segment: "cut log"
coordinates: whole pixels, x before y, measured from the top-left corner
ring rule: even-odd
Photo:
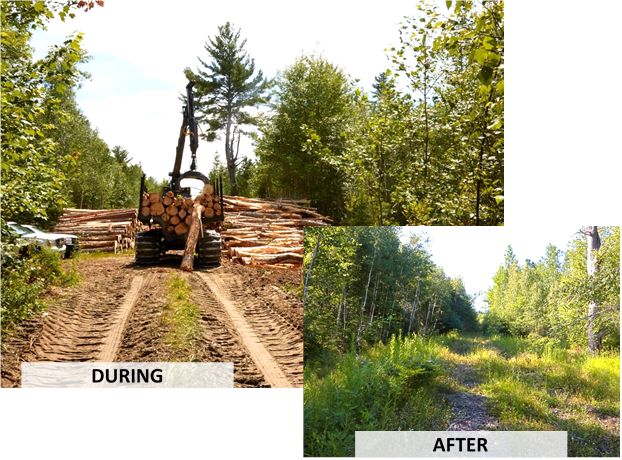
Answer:
[[[175,216],[170,217],[169,222],[170,225],[176,225],[180,223],[180,219],[179,215]]]
[[[175,199],[169,196],[165,196],[164,198],[163,196],[162,202],[165,207],[167,207],[173,204],[174,200]]]
[[[203,194],[208,195],[212,195],[214,192],[214,187],[210,184],[205,184],[203,188]]]
[[[191,222],[189,227],[185,250],[180,269],[187,271],[193,271],[194,256],[197,244],[197,242],[201,225],[201,214],[203,210],[203,206],[199,205],[195,205],[191,216],[188,216]]]
[[[169,190],[166,195],[167,197],[174,198],[175,196],[173,192],[174,191]]]
[[[164,207],[162,203],[160,202],[155,202],[157,203],[153,203],[150,207],[150,214],[153,216],[159,216],[164,213]]]
[[[179,213],[179,209],[175,206],[173,205],[169,205],[166,209],[166,214],[168,214],[170,216],[174,216],[178,214]]]
[[[184,220],[185,223],[189,228],[192,222],[192,215],[188,215]]]
[[[81,242],[79,246],[83,249],[87,249],[98,248],[109,247],[113,246],[118,245],[118,240],[113,240],[115,241],[102,241],[96,242],[98,241],[88,242]]]
[[[187,215],[188,214],[186,210],[184,209],[180,209],[178,213],[178,215],[180,219],[184,219]]]
[[[214,209],[212,208],[206,207],[208,208],[205,208],[203,213],[205,217],[209,218],[214,216]]]
[[[142,206],[142,207],[149,206],[150,204],[149,200],[147,199],[149,198],[143,198],[141,202]]]
[[[149,216],[150,214],[150,208],[149,206],[145,206],[141,208],[141,214],[144,216]]]
[[[186,233],[188,230],[188,228],[186,224],[182,222],[175,226],[175,232],[177,235],[181,235]]]
[[[153,204],[156,203],[160,202],[160,195],[157,193],[153,193],[149,194],[149,202]]]
[[[165,222],[170,220],[171,216],[169,214],[165,213],[161,215],[162,220],[165,221]]]
[[[282,263],[301,264],[302,262],[303,256],[298,254],[290,253],[285,254],[267,255],[254,255],[254,254],[250,257],[243,257],[242,260],[244,263],[251,264],[259,263],[260,264],[277,264]]]

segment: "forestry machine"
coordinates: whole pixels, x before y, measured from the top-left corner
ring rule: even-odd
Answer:
[[[158,264],[161,256],[168,250],[185,250],[189,232],[175,228],[185,224],[179,216],[184,217],[192,212],[188,206],[190,195],[190,187],[181,187],[181,179],[199,179],[205,184],[204,194],[206,189],[212,192],[209,203],[211,211],[201,218],[203,227],[199,235],[195,251],[198,253],[197,264],[203,266],[216,266],[220,264],[221,252],[221,240],[218,232],[224,219],[222,191],[222,178],[211,186],[207,186],[209,179],[203,174],[196,170],[196,151],[198,147],[198,126],[194,115],[193,80],[186,85],[187,97],[187,105],[183,107],[183,121],[180,132],[173,171],[169,174],[171,178],[169,184],[163,189],[162,194],[148,194],[145,188],[145,175],[141,178],[140,199],[138,218],[141,222],[150,226],[150,230],[136,233],[136,263],[142,265],[151,265]],[[180,173],[186,135],[190,137],[190,147],[192,155],[190,170],[182,174]],[[172,208],[166,204],[173,201]],[[168,212],[175,213],[172,217]]]

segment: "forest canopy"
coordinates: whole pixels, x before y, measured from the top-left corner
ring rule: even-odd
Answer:
[[[486,301],[490,310],[483,320],[482,327],[485,332],[501,332],[512,335],[558,342],[567,347],[573,346],[585,348],[588,340],[586,331],[588,304],[593,300],[599,305],[594,320],[594,326],[604,346],[619,347],[620,241],[620,227],[599,227],[601,246],[596,256],[599,268],[595,277],[589,276],[587,268],[587,237],[584,231],[578,232],[569,243],[566,251],[562,251],[550,244],[538,262],[528,260],[520,265],[511,245],[506,250],[504,264],[498,268],[493,285],[487,293]]]
[[[359,349],[366,343],[386,342],[394,335],[412,333],[429,336],[433,331],[446,332],[451,330],[474,331],[477,327],[476,312],[460,278],[452,279],[433,263],[423,235],[414,235],[408,245],[399,241],[399,229],[392,227],[307,227],[305,231],[304,294],[305,360],[318,358],[325,352]]]
[[[342,67],[316,52],[302,54],[291,64],[279,70],[271,82],[268,109],[252,122],[259,127],[253,134],[256,159],[243,165],[231,154],[234,138],[225,137],[226,168],[252,172],[253,179],[245,191],[253,196],[303,198],[311,200],[321,213],[331,216],[337,225],[504,225],[504,2],[445,2],[442,7],[421,0],[399,25],[400,42],[385,50],[390,68],[378,68],[373,90],[368,93]],[[233,50],[237,42],[220,27],[220,34],[209,43],[228,42]],[[237,73],[231,65],[223,81],[235,81]],[[233,132],[244,123],[231,121],[226,126]],[[212,66],[224,69],[215,53]],[[246,73],[249,79],[254,67],[249,64]]]

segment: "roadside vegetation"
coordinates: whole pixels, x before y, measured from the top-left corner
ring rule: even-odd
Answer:
[[[102,7],[105,2],[3,2],[1,10],[1,54],[2,58],[1,99],[1,210],[2,331],[4,335],[15,323],[44,310],[43,296],[50,286],[69,286],[79,281],[76,261],[61,262],[58,256],[46,250],[30,250],[31,258],[20,254],[20,241],[7,225],[8,221],[36,225],[48,230],[65,207],[80,207],[96,209],[135,206],[143,167],[132,162],[128,152],[119,146],[111,148],[101,139],[98,132],[79,109],[76,100],[76,92],[84,79],[91,77],[78,67],[90,59],[82,46],[83,34],[77,33],[68,37],[64,42],[50,48],[44,57],[36,60],[30,43],[34,30],[45,30],[46,24],[55,19],[70,20],[77,14]],[[153,187],[157,182],[151,178],[147,183]]]
[[[59,254],[45,247],[39,248],[33,245],[26,247],[8,243],[3,238],[1,292],[1,330],[3,335],[9,332],[15,324],[45,310],[45,303],[44,296],[51,286],[69,287],[78,285],[82,281],[76,260],[62,261]],[[32,255],[24,256],[19,255],[19,251],[25,249]]]
[[[518,431],[568,431],[568,456],[619,456],[620,448],[619,428],[620,358],[618,350],[606,350],[596,357],[582,350],[569,350],[556,346],[536,347],[528,341],[501,335],[489,336],[450,334],[427,338],[414,336],[403,338],[393,336],[388,344],[370,345],[357,355],[354,351],[332,357],[332,361],[305,366],[304,405],[304,455],[325,457],[354,456],[354,431],[442,431],[447,429],[453,416],[452,406],[446,395],[468,389],[461,383],[460,373],[462,366],[473,366],[477,380],[470,390],[483,394],[488,413],[499,420],[499,430]]]
[[[441,431],[480,412],[474,407],[454,406],[452,396],[473,396],[484,406],[486,418],[495,421],[489,429],[515,431],[567,431],[569,456],[620,456],[619,253],[619,227],[584,227],[569,243],[566,252],[549,245],[542,260],[519,265],[510,246],[486,296],[488,312],[476,314],[462,284],[443,275],[441,269],[432,264],[423,235],[413,235],[410,244],[402,245],[396,237],[396,229],[359,227],[355,228],[308,228],[305,233],[305,315],[304,455],[309,456],[353,456],[355,430],[418,430]],[[586,250],[593,245],[597,237],[598,249]],[[596,270],[587,271],[595,259]]]

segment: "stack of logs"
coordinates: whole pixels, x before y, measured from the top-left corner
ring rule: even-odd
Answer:
[[[67,208],[63,210],[63,216],[59,217],[59,223],[54,228],[54,232],[58,233],[73,234],[78,236],[79,247],[82,252],[100,251],[105,252],[116,252],[134,247],[136,232],[143,230],[143,226],[137,219],[137,209],[92,210]]]
[[[191,198],[176,197],[172,191],[170,191],[162,197],[157,193],[143,193],[141,212],[142,216],[148,216],[159,217],[164,222],[163,229],[171,233],[182,235],[187,233],[191,224],[192,218],[192,210],[195,204],[195,199]],[[197,203],[204,207],[202,215],[208,218],[222,215],[222,211],[220,203],[220,197],[214,194],[214,187],[210,184],[205,184],[202,195],[196,199]]]
[[[302,264],[303,256],[303,226],[318,225],[326,226],[331,224],[332,220],[318,213],[316,209],[311,207],[309,200],[281,200],[250,198],[225,196],[223,201],[225,205],[225,229],[221,234],[223,245],[223,255],[228,256],[233,260],[243,264],[262,265],[283,264],[293,266],[298,266]]]

